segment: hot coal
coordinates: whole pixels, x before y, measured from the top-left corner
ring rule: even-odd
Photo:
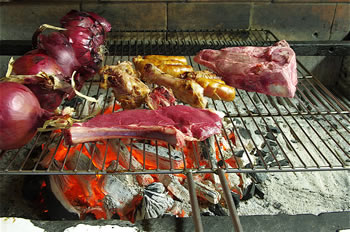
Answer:
[[[236,208],[240,207],[239,206],[240,200],[240,195],[233,191],[231,191],[231,195]]]
[[[268,132],[265,137],[268,139],[272,140],[276,140],[274,135],[272,134],[274,133]]]
[[[220,216],[227,216],[227,214],[223,208],[220,204],[210,204],[209,206],[209,210],[215,214],[213,215]]]
[[[273,162],[268,165],[271,167],[278,166],[278,163],[282,166],[288,166],[289,165],[289,161],[285,159],[281,160],[280,159],[277,164],[277,162]]]
[[[144,219],[157,218],[165,214],[166,211],[170,208],[171,208],[174,203],[174,200],[166,193],[165,188],[163,184],[159,182],[154,182],[146,187],[144,191],[144,195],[141,204],[137,210],[136,213],[136,219]]]
[[[251,134],[250,131],[244,128],[240,127],[239,130],[240,135],[244,138],[246,139],[250,139],[251,138]]]
[[[244,153],[244,150],[240,150],[234,154],[236,157],[242,157]]]
[[[243,196],[241,200],[244,201],[251,199],[255,194],[255,185],[256,184],[252,183],[244,190]]]
[[[261,199],[264,199],[264,195],[265,195],[262,191],[260,186],[259,185],[255,185],[255,194],[254,192],[255,196],[256,196]]]
[[[270,125],[269,124],[266,128],[267,131],[270,131],[274,133],[281,133],[280,129],[277,127]]]

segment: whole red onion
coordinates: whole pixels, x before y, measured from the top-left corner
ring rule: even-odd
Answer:
[[[43,124],[52,114],[47,111],[42,109],[35,95],[25,86],[21,84],[13,82],[1,82],[0,85],[0,150],[16,149],[28,143],[34,136],[36,134],[37,128],[41,127]]]
[[[41,108],[50,111],[54,111],[61,103],[63,99],[65,92],[61,90],[49,88],[44,84],[46,80],[39,77],[35,76],[41,72],[43,72],[50,76],[54,75],[55,76],[62,81],[64,81],[64,78],[62,68],[58,65],[54,59],[47,55],[41,50],[36,49],[30,52],[19,58],[14,62],[13,66],[13,70],[14,74],[19,75],[32,75],[34,76],[25,78],[22,84],[26,85],[36,96],[40,104]]]
[[[38,48],[44,50],[50,56],[55,59],[57,64],[61,67],[64,75],[70,78],[74,70],[77,70],[81,66],[78,60],[73,48],[70,43],[68,39],[63,33],[57,32],[53,32],[48,35],[40,34],[38,42]]]
[[[63,72],[62,68],[56,63],[55,59],[51,58],[51,57],[44,53],[44,51],[40,50],[37,49],[32,51],[17,59],[15,61],[13,65],[13,72],[18,75],[35,75],[41,72],[45,72],[46,74],[51,75],[62,76]]]

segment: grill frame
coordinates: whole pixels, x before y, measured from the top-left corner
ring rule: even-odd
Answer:
[[[275,113],[270,111],[269,106],[265,104],[261,94],[253,95],[247,91],[237,90],[237,97],[233,102],[211,101],[213,108],[218,109],[217,105],[221,102],[225,111],[226,116],[234,126],[234,120],[239,119],[248,131],[244,119],[250,119],[262,135],[257,120],[261,119],[268,128],[269,124],[265,120],[272,119],[295,154],[302,164],[298,166],[293,163],[288,155],[291,151],[286,151],[278,144],[284,156],[288,162],[289,166],[282,166],[265,138],[264,139],[278,167],[270,167],[264,162],[262,156],[263,167],[256,167],[248,156],[250,167],[243,167],[238,164],[238,168],[230,168],[224,163],[223,167],[227,173],[288,172],[350,170],[350,165],[345,162],[350,156],[342,145],[335,140],[318,120],[322,117],[349,146],[350,142],[331,123],[327,116],[336,121],[350,135],[349,129],[341,123],[340,118],[350,124],[350,115],[349,104],[338,99],[309,72],[301,62],[297,61],[298,65],[298,86],[295,99],[300,103],[299,107],[289,99],[283,99],[279,97],[268,97],[269,104],[276,106]],[[231,46],[268,46],[279,40],[268,30],[238,30],[206,31],[121,31],[111,33],[107,44],[109,55],[105,60],[104,64],[112,64],[119,60],[131,60],[133,56],[152,54],[175,55],[185,55],[195,69],[201,70],[203,67],[194,63],[192,57],[203,48],[218,49]],[[20,148],[5,168],[0,169],[0,174],[23,175],[88,174],[167,174],[186,173],[190,171],[196,173],[211,173],[216,171],[212,164],[210,168],[201,168],[198,162],[196,168],[173,169],[171,166],[168,170],[157,168],[153,170],[133,170],[129,169],[122,172],[113,172],[107,171],[104,162],[101,170],[53,170],[49,167],[45,170],[38,170],[40,160],[45,154],[45,149],[41,152],[37,161],[32,169],[25,168],[41,135],[40,132],[34,139],[34,143],[20,165],[11,168],[21,150]],[[328,165],[320,165],[308,150],[308,144],[305,145],[299,137],[298,138],[305,150],[313,161],[315,165],[307,165],[300,156],[280,127],[277,122],[278,118],[284,119],[289,128],[293,128],[285,118],[292,118],[305,134],[307,134],[299,122],[306,122],[312,129],[323,144],[337,161],[329,161],[327,157],[311,139],[312,144]],[[319,126],[326,132],[343,154],[339,154],[330,147],[322,138],[317,129],[310,124],[309,118],[313,121],[317,121]],[[249,107],[243,97],[248,98],[255,110],[242,112],[236,102],[240,99],[247,110]],[[96,77],[88,83],[86,95],[92,95],[91,90],[100,80]],[[266,112],[261,112],[254,101],[254,96],[264,107]],[[237,140],[243,142],[235,125],[233,131],[238,136]],[[282,112],[276,105],[278,102],[286,109]],[[292,113],[287,105],[292,105],[297,110]],[[234,112],[229,112],[229,104],[233,104]],[[95,95],[99,95],[102,90],[98,88]],[[251,135],[255,149],[259,150]],[[230,148],[233,154],[233,144],[229,142]],[[317,109],[320,105],[326,109]],[[187,162],[183,156],[183,163]],[[221,156],[223,151],[219,148]],[[84,99],[83,106],[87,103]],[[244,146],[241,147],[248,153]]]
[[[201,168],[197,159],[197,168],[187,168],[184,152],[182,152],[182,159],[185,164],[184,169],[174,169],[170,154],[170,169],[159,169],[159,154],[156,152],[157,162],[157,169],[147,170],[144,163],[142,170],[132,170],[129,163],[129,169],[122,171],[118,170],[112,171],[106,169],[106,152],[103,159],[102,169],[91,169],[93,165],[94,148],[88,170],[77,170],[78,162],[75,169],[65,171],[64,166],[71,146],[69,146],[61,169],[52,169],[58,146],[63,136],[56,134],[47,142],[34,163],[27,168],[28,164],[33,158],[34,150],[41,140],[43,133],[39,132],[25,156],[19,158],[22,148],[18,149],[5,167],[0,169],[0,175],[72,175],[143,174],[185,174],[188,180],[194,224],[197,231],[203,231],[199,212],[200,212],[194,186],[193,174],[200,173],[215,173],[219,175],[220,182],[223,187],[224,196],[236,231],[243,231],[225,177],[225,173],[289,172],[332,171],[350,170],[350,166],[344,159],[350,159],[349,155],[343,146],[334,139],[318,120],[319,116],[324,119],[349,146],[349,141],[342,135],[327,117],[334,119],[347,132],[346,136],[350,136],[349,129],[339,121],[344,119],[350,126],[350,104],[337,98],[326,88],[298,61],[298,75],[299,83],[295,99],[303,106],[299,109],[295,103],[289,102],[297,111],[292,113],[286,105],[282,104],[286,111],[282,112],[276,103],[285,102],[282,98],[274,97],[267,97],[270,102],[276,109],[278,113],[272,113],[264,103],[261,94],[256,94],[257,98],[268,112],[262,113],[255,103],[252,94],[242,90],[237,90],[237,97],[243,99],[243,95],[249,99],[258,112],[251,111],[241,112],[236,104],[237,98],[231,103],[237,111],[236,113],[229,112],[228,107],[222,102],[226,111],[226,116],[233,126],[233,132],[238,136],[237,140],[244,144],[241,136],[233,120],[240,119],[247,131],[248,129],[244,119],[250,119],[262,135],[262,132],[258,125],[257,119],[263,120],[265,127],[270,127],[266,120],[271,118],[293,150],[297,157],[303,165],[298,167],[292,162],[286,151],[282,149],[283,155],[288,161],[289,167],[285,167],[281,164],[273,150],[265,138],[263,138],[269,149],[278,167],[272,167],[268,166],[259,152],[264,167],[257,167],[247,154],[250,167],[239,165],[238,158],[234,157],[239,168],[229,168],[225,161],[220,167],[216,162],[216,157],[209,157],[210,168]],[[114,63],[118,60],[131,60],[132,56],[152,54],[175,55],[185,55],[192,66],[200,70],[204,68],[193,63],[193,55],[204,48],[217,49],[232,46],[266,46],[271,45],[279,40],[268,30],[226,30],[224,31],[121,31],[112,33],[107,45],[111,58],[105,60],[104,65]],[[307,145],[297,136],[315,165],[306,165],[277,122],[278,118],[282,118],[291,129],[293,127],[287,122],[288,117],[292,118],[305,134],[307,134],[300,124],[301,121],[306,122],[321,141],[333,155],[332,160],[324,155],[311,139],[311,142],[324,160],[329,165],[320,165],[308,150]],[[55,141],[55,136],[59,136],[57,146],[47,169],[40,169],[40,162],[46,154],[49,144]],[[338,155],[337,150],[333,151],[315,128],[310,123],[314,121],[318,123],[344,154]],[[88,83],[86,95],[91,95],[92,86],[97,84],[102,80],[97,78],[92,80]],[[231,153],[234,154],[233,145],[228,138]],[[319,103],[329,110],[318,110]],[[250,135],[256,149],[259,150],[252,136]],[[217,109],[216,101],[212,100],[213,106]],[[219,155],[224,159],[219,145]],[[248,109],[248,105],[243,100],[243,105]],[[149,34],[149,41],[147,44],[146,34]],[[96,95],[102,91],[98,87]],[[83,101],[82,105],[83,109],[87,101]],[[116,54],[120,54],[120,58],[116,59]],[[282,148],[277,139],[277,146]],[[303,105],[306,99],[308,106]],[[132,152],[128,152],[131,160]],[[172,150],[168,145],[169,154]],[[7,151],[1,151],[2,156]],[[227,132],[224,128],[225,135],[227,138]],[[160,33],[160,37],[153,35]],[[119,159],[120,153],[118,153],[117,162]],[[244,151],[248,153],[243,144]],[[216,143],[218,143],[217,137],[215,137]],[[16,167],[11,169],[12,164]],[[311,117],[311,122],[307,120]],[[103,108],[107,107],[104,103]]]

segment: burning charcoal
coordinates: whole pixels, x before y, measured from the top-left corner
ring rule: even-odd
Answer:
[[[281,160],[278,161],[281,166],[288,166],[289,165],[289,161],[285,159]],[[278,163],[277,162],[273,162],[268,165],[271,167],[278,166]]]
[[[136,183],[135,177],[131,175],[106,175],[102,187],[106,195],[103,200],[105,207],[112,213],[117,213],[123,219],[130,219],[126,216],[134,210],[136,206],[139,202],[138,199],[140,199],[140,192],[141,190]]]
[[[263,172],[261,173],[255,173],[256,175],[256,181],[257,183],[261,183],[265,182],[266,179],[267,181],[268,177],[267,173],[263,173]]]
[[[223,167],[224,165],[224,161],[223,160],[219,160],[217,163],[217,164],[219,167]]]
[[[182,202],[175,200],[174,199],[174,203],[172,207],[168,212],[174,215],[181,217],[186,217],[192,212],[192,208],[190,202]]]
[[[261,157],[263,157],[267,154],[261,151],[262,150],[257,149],[254,154],[254,156],[259,157],[263,156]]]
[[[273,140],[275,140],[275,138],[272,132],[268,132],[265,137],[268,139]]]
[[[203,212],[202,211],[201,216],[215,216],[215,214],[213,212],[209,211],[205,212]]]
[[[211,203],[216,204],[218,204],[221,198],[221,194],[218,192],[212,187],[206,184],[198,182],[195,181],[196,185],[195,187],[197,195],[197,196],[202,198],[205,199]]]
[[[157,151],[158,153],[158,159],[159,169],[170,169],[171,165],[170,164],[172,161],[173,168],[176,169],[182,168],[184,167],[184,163],[183,161],[181,152],[174,149],[170,149],[170,158],[169,155],[169,149],[161,146],[153,146],[148,144],[138,143],[133,143],[133,152],[134,157],[142,163],[143,161],[143,153],[145,149],[145,158],[146,162],[145,164],[147,168],[149,168],[153,169],[157,168]],[[145,144],[145,148],[144,150],[144,146]]]
[[[240,195],[233,191],[231,191],[231,195],[233,199],[234,205],[235,203],[235,207],[238,208],[239,207],[240,199]]]
[[[268,142],[270,146],[277,146],[277,143],[275,141],[271,140],[268,139],[267,142]]]
[[[273,132],[274,133],[281,133],[280,129],[279,128],[274,126],[268,125],[266,129],[269,131]]]
[[[210,204],[209,206],[209,210],[215,214],[213,215],[220,216],[227,216],[227,214],[224,210],[222,206],[219,204]]]
[[[188,202],[190,201],[190,197],[189,192],[179,181],[176,176],[169,174],[165,174],[163,175],[158,175],[158,177],[161,183],[163,183],[172,194],[181,201],[184,202]]]
[[[251,136],[250,131],[247,130],[247,129],[240,127],[239,130],[239,134],[245,139],[250,139]]]
[[[256,129],[254,133],[258,135],[264,135],[264,132],[257,130]]]
[[[207,160],[211,160],[212,164],[216,163],[217,162],[212,159],[216,156],[215,145],[215,140],[214,136],[212,136],[202,141],[199,142],[200,157],[205,159]]]
[[[244,150],[241,150],[235,153],[233,154],[237,157],[242,157],[244,153]]]
[[[174,202],[174,200],[165,192],[165,188],[163,184],[159,182],[154,182],[145,188],[144,192],[144,196],[142,200],[142,202],[139,208],[137,209],[136,214],[136,219],[144,219],[157,218],[163,215],[169,209],[173,206]]]
[[[142,164],[137,161],[130,153],[126,146],[119,140],[109,140],[108,142],[109,146],[113,151],[117,155],[119,151],[119,162],[124,168],[129,169],[138,170],[142,170],[143,168]],[[154,181],[153,177],[149,174],[146,174],[142,175],[136,175],[136,178],[138,182],[141,186],[146,186],[154,182]],[[128,166],[131,165],[130,167]]]
[[[264,193],[262,191],[260,186],[259,185],[255,185],[255,193],[254,193],[258,198],[263,199],[264,199]]]
[[[273,156],[269,153],[268,153],[266,157],[264,159],[266,163],[273,162],[275,160]]]
[[[272,206],[276,209],[280,209],[282,205],[282,204],[278,202],[274,202]]]
[[[243,195],[242,200],[243,201],[250,199],[255,195],[255,184],[252,182],[244,191]]]

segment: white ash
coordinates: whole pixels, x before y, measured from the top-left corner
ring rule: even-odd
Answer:
[[[224,127],[229,130],[233,130],[236,134],[236,145],[233,152],[238,156],[242,166],[251,165],[250,163],[261,168],[265,165],[260,159],[257,150],[261,150],[267,166],[277,168],[277,163],[271,153],[271,149],[282,168],[291,167],[304,168],[304,164],[309,167],[316,167],[316,163],[322,167],[327,167],[331,164],[338,167],[343,163],[349,165],[349,159],[344,153],[350,154],[349,143],[349,132],[350,128],[349,117],[338,115],[327,115],[323,116],[295,116],[253,117],[232,117],[233,126],[229,127],[231,122],[230,118],[225,119]],[[308,172],[266,173],[257,173],[259,184],[265,195],[263,200],[255,197],[240,203],[238,210],[239,215],[267,215],[284,213],[292,215],[297,214],[313,214],[317,215],[324,212],[350,211],[350,178],[349,171],[318,171]],[[240,91],[241,95],[235,100],[236,108],[233,103],[215,102],[216,109],[238,116],[238,108],[241,115],[248,115],[249,113],[284,114],[291,112],[295,113],[301,110],[307,112],[304,107],[313,112],[329,110],[326,106],[316,101],[312,105],[296,98],[290,99],[272,98],[259,94],[260,100],[256,93],[246,93]],[[250,174],[243,174],[245,187],[251,183]],[[273,132],[268,131],[267,127],[275,128]],[[258,111],[250,100],[251,98],[257,106]],[[265,103],[266,108],[261,104],[260,99]],[[246,103],[245,106],[241,99]]]
[[[142,202],[140,206],[139,210],[136,211],[136,219],[139,220],[144,219],[157,218],[160,216],[164,215],[167,210],[173,207],[174,201],[166,192],[163,184],[159,182],[155,182],[149,185],[144,189]]]

